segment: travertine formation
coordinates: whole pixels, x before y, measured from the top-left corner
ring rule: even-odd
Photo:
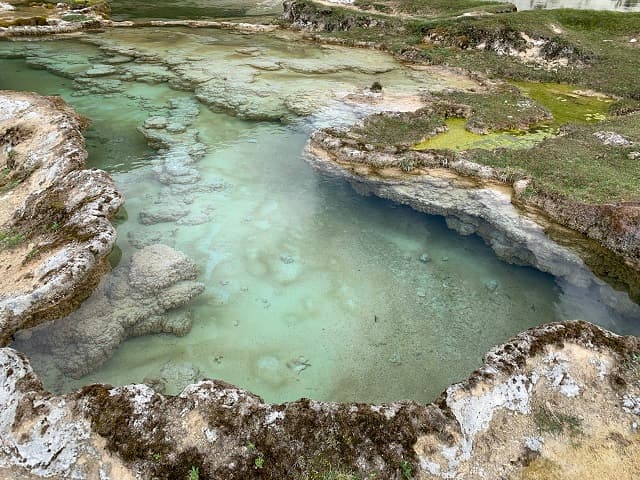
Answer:
[[[525,186],[515,184],[513,188],[501,174],[492,168],[465,161],[463,154],[453,158],[448,152],[428,151],[420,152],[411,150],[398,152],[391,147],[388,151],[364,147],[356,141],[335,135],[332,129],[315,132],[310,139],[307,158],[315,168],[348,179],[357,191],[365,195],[372,194],[411,206],[416,210],[445,217],[448,226],[463,235],[479,234],[500,258],[514,264],[529,265],[563,279],[573,285],[597,290],[611,308],[630,316],[640,315],[640,307],[631,301],[627,294],[613,289],[592,273],[576,250],[554,241],[547,233],[558,227],[541,212],[529,207],[527,211],[516,207],[517,195]],[[576,234],[567,230],[563,235],[575,238],[574,244],[579,246],[580,240]],[[410,162],[412,170],[409,174],[403,171],[403,162]],[[640,231],[629,227],[627,236],[638,236]],[[638,242],[627,242],[636,248]],[[615,231],[608,236],[615,236]]]
[[[458,478],[554,478],[573,479],[604,478],[635,479],[640,475],[638,421],[640,410],[640,344],[636,337],[619,337],[583,321],[537,327],[488,352],[483,366],[464,382],[449,387],[435,404],[423,405],[409,401],[381,405],[341,404],[304,400],[280,405],[265,404],[259,397],[219,381],[203,381],[189,386],[177,397],[164,397],[143,384],[120,387],[93,385],[62,397],[44,391],[24,356],[11,349],[0,349],[0,474],[3,478],[182,479],[197,468],[200,478],[249,479],[281,479],[320,478],[329,472],[343,472],[344,478],[417,479]]]
[[[406,401],[377,405],[331,403],[305,400],[278,405],[264,403],[258,396],[219,381],[206,380],[188,386],[177,396],[165,396],[144,385],[93,385],[63,396],[46,392],[23,353],[0,347],[0,478],[149,479],[213,478],[230,479],[355,479],[518,478],[635,479],[640,477],[638,426],[640,411],[640,339],[621,337],[581,321],[537,327],[488,352],[482,367],[463,382],[449,387],[433,405]],[[80,131],[83,121],[58,99],[15,93],[0,94],[0,237],[0,346],[24,328],[71,313],[50,327],[44,326],[16,335],[35,358],[45,351],[57,359],[56,369],[80,377],[105,360],[124,337],[152,332],[186,333],[190,325],[188,314],[171,312],[202,292],[193,262],[166,245],[147,245],[102,281],[96,294],[72,314],[98,283],[116,235],[109,221],[123,201],[105,172],[83,170],[86,153]],[[412,175],[403,175],[400,159],[391,152],[364,152],[324,132],[317,132],[310,141],[310,160],[319,168],[349,178],[359,191],[386,197],[425,212],[446,215],[448,225],[462,234],[479,233],[505,260],[537,267],[577,285],[597,289],[613,308],[638,316],[638,306],[596,278],[575,252],[550,240],[544,229],[548,222],[532,209],[526,217],[511,202],[524,185],[506,186],[491,169],[433,153],[411,153]],[[154,172],[159,181],[174,188],[199,182],[198,172],[190,166],[204,151],[190,125],[198,105],[175,103],[172,118],[150,117],[142,130],[149,142],[163,149],[163,161]],[[148,224],[184,218],[189,212],[172,212],[156,203],[142,213],[140,222]],[[195,379],[199,374],[183,364],[160,374]],[[637,248],[635,230],[618,243]],[[98,77],[114,69],[104,65],[86,74]],[[68,351],[68,337],[78,337],[79,351]]]
[[[0,264],[3,270],[0,280],[0,345],[6,345],[17,330],[27,328],[71,312],[89,295],[108,266],[107,257],[115,243],[115,230],[109,221],[124,200],[107,174],[101,170],[85,170],[86,152],[81,131],[85,121],[63,103],[60,98],[13,92],[1,92],[0,97]]]
[[[92,372],[108,359],[119,344],[127,338],[154,333],[170,333],[181,336],[186,334],[191,328],[190,312],[177,310],[203,292],[204,285],[196,281],[197,268],[194,262],[181,253],[165,245],[155,244],[146,247],[135,253],[130,260],[119,266],[104,278],[93,295],[81,305],[79,309],[68,316],[42,326],[16,334],[16,341],[13,346],[28,355],[41,372],[55,370],[50,375],[55,378],[62,373],[75,379]]]

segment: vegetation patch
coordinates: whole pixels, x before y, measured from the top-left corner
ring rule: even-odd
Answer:
[[[16,247],[24,243],[26,239],[24,235],[18,231],[12,228],[8,229],[0,230],[0,249],[11,249]]]
[[[640,57],[636,44],[629,42],[640,33],[640,13],[627,13],[581,10],[536,10],[513,12],[498,8],[494,14],[458,17],[454,10],[485,9],[497,8],[492,2],[446,2],[442,0],[424,0],[415,5],[410,1],[397,3],[397,10],[406,14],[401,16],[384,16],[337,7],[318,5],[309,0],[296,2],[296,20],[307,20],[319,37],[333,37],[350,44],[377,42],[407,60],[460,67],[494,77],[545,82],[576,84],[614,95],[640,100],[640,83],[636,80],[640,67]],[[523,62],[520,57],[507,55],[508,50],[523,51],[528,45],[523,33],[529,38],[545,41],[540,52],[545,61],[567,58],[568,65],[544,68],[537,64]],[[376,2],[378,12],[391,8],[392,3]]]
[[[471,132],[484,134],[495,131],[507,130],[526,129],[535,124],[551,118],[551,113],[545,108],[530,98],[523,95],[517,87],[509,85],[501,85],[487,93],[451,92],[434,94],[436,101],[436,108],[444,112],[447,117],[456,116],[454,117],[464,116],[467,120],[466,128]]]
[[[537,191],[543,191],[560,194],[577,201],[586,203],[629,202],[640,201],[640,163],[634,153],[640,149],[640,116],[636,114],[612,118],[606,121],[592,124],[571,124],[563,128],[563,135],[547,139],[527,150],[498,149],[494,151],[484,150],[473,150],[469,155],[470,160],[514,173],[518,176],[534,179],[532,187]],[[605,145],[595,137],[594,133],[601,130],[616,132],[632,140],[633,144],[629,146],[617,146]]]
[[[458,0],[454,2],[447,0],[401,0],[397,1],[381,0],[356,0],[353,4],[362,9],[372,10],[389,14],[400,13],[428,17],[456,16],[471,12],[496,13],[515,10],[512,4],[496,1],[474,0]]]
[[[429,108],[425,108],[412,113],[386,113],[376,114],[368,117],[360,124],[353,127],[349,133],[363,143],[380,146],[397,145],[410,146],[433,136],[446,129],[444,114]]]
[[[582,421],[576,416],[559,412],[553,411],[545,407],[539,407],[534,413],[534,419],[536,426],[541,433],[561,434],[566,433],[571,436],[582,435]]]

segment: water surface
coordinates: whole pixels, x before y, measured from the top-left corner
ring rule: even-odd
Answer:
[[[92,382],[130,383],[155,374],[169,362],[193,365],[202,375],[235,383],[273,401],[287,401],[303,396],[324,400],[379,402],[407,398],[429,402],[450,383],[464,378],[479,365],[483,354],[492,346],[529,327],[556,320],[583,318],[622,333],[639,333],[637,316],[615,313],[603,301],[599,291],[570,286],[536,270],[502,263],[478,237],[462,237],[447,229],[442,218],[424,215],[379,199],[357,195],[347,183],[315,173],[302,158],[309,132],[321,125],[353,121],[369,108],[345,103],[346,95],[379,80],[394,94],[403,95],[465,84],[461,80],[408,69],[382,53],[305,45],[277,36],[246,36],[227,32],[148,29],[100,34],[89,43],[70,41],[0,44],[0,88],[24,89],[61,96],[93,121],[87,135],[91,166],[108,170],[126,197],[127,219],[118,226],[122,263],[136,250],[131,239],[152,234],[195,259],[206,293],[189,306],[195,324],[187,336],[149,335],[124,342],[113,357],[98,370],[78,380],[60,375],[55,363],[65,360],[31,352],[34,364],[48,387],[61,392]],[[162,153],[150,149],[138,129],[149,116],[170,115],[169,101],[199,105],[190,121],[207,153],[195,166],[203,182],[217,182],[227,186],[215,192],[188,191],[178,194],[159,182],[154,168],[163,163]],[[156,201],[183,203],[188,196],[190,213],[183,221],[141,225],[139,214]],[[86,75],[98,65],[116,65],[111,74],[97,78]],[[286,122],[248,120],[259,117],[282,117]],[[15,346],[29,351],[28,340]],[[71,352],[75,344],[57,346]],[[127,58],[135,49],[141,57]],[[181,385],[169,385],[173,394]]]

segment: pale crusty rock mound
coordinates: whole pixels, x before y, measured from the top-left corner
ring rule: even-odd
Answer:
[[[74,378],[79,378],[93,371],[110,358],[116,348],[127,338],[155,333],[169,333],[182,336],[191,330],[191,317],[189,312],[173,311],[188,303],[203,292],[204,284],[195,281],[198,271],[194,262],[182,253],[164,245],[154,244],[136,252],[130,260],[115,268],[109,275],[105,276],[92,296],[83,303],[78,310],[65,317],[29,330],[16,333],[14,347],[27,354],[39,371],[50,371],[54,378],[59,378],[59,372]]]
[[[187,479],[196,468],[200,478],[234,480],[260,479],[375,478],[388,480],[453,478],[460,479],[637,479],[640,475],[640,441],[637,433],[640,411],[640,339],[616,335],[584,322],[550,324],[529,330],[486,354],[483,366],[462,383],[449,387],[434,404],[424,405],[409,400],[381,405],[342,404],[304,400],[278,405],[264,403],[259,397],[220,381],[204,381],[188,386],[178,397],[162,396],[143,384],[118,387],[95,385],[58,397],[44,391],[25,356],[9,348],[0,349],[0,477],[19,479],[47,478],[68,479]]]
[[[86,122],[74,112],[59,97],[44,97],[34,94],[3,91],[0,95],[0,263],[2,270],[0,277],[0,345],[6,345],[16,331],[71,313],[90,294],[108,267],[107,256],[111,251],[117,237],[110,220],[124,201],[109,176],[103,171],[85,169],[87,154],[81,130]]]

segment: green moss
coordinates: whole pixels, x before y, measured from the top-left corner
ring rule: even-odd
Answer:
[[[550,112],[530,97],[524,97],[518,88],[507,85],[501,85],[486,93],[450,92],[436,94],[435,97],[443,109],[451,111],[455,109],[456,105],[462,105],[468,107],[467,128],[473,131],[483,131],[487,132],[504,130],[523,129],[550,117]]]
[[[26,239],[23,234],[14,229],[7,229],[3,230],[0,230],[0,249],[11,249],[23,244]]]
[[[571,436],[582,435],[582,422],[578,417],[560,412],[555,412],[545,407],[539,407],[534,414],[534,420],[538,430],[542,433],[560,434],[565,432]]]
[[[640,117],[635,114],[592,124],[574,124],[567,128],[563,136],[549,138],[529,149],[515,151],[504,149],[493,151],[474,150],[469,158],[476,162],[503,169],[516,169],[531,177],[537,185],[552,193],[559,193],[577,201],[589,203],[599,203],[617,201],[640,201],[640,164],[631,154],[635,147],[616,147],[604,145],[592,134],[599,130],[618,132],[635,142],[640,142]]]
[[[447,118],[448,131],[416,145],[415,149],[448,149],[458,151],[472,149],[495,149],[500,148],[521,149],[530,148],[545,139],[555,135],[559,127],[569,122],[586,123],[606,118],[605,114],[609,111],[612,100],[601,95],[581,94],[578,86],[562,84],[548,84],[529,82],[514,82],[516,86],[522,94],[506,89],[500,89],[489,94],[480,94],[457,92],[441,94],[437,97],[443,106],[457,104],[468,106],[469,119],[455,118]],[[493,131],[493,133],[482,135],[470,132],[470,126],[475,130]],[[544,118],[545,112],[551,112],[553,118]],[[527,104],[527,97],[533,101]]]
[[[361,126],[357,126],[352,129],[352,133],[359,137],[360,142],[376,145],[412,145],[436,134],[438,129],[444,128],[444,115],[428,109],[423,109],[411,113],[389,114],[378,114],[367,117]]]
[[[569,122],[581,122],[598,120],[608,113],[613,100],[606,96],[595,94],[586,94],[580,91],[580,87],[576,85],[530,82],[513,82],[524,94],[549,110],[554,117],[550,125],[558,127]]]

